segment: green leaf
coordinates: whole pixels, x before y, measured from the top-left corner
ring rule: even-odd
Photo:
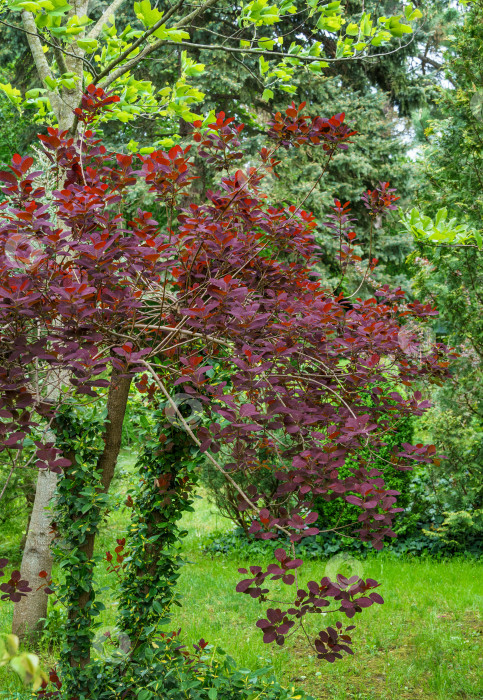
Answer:
[[[73,90],[75,87],[75,82],[77,82],[73,79],[60,79],[60,84],[64,87],[69,90]]]
[[[384,30],[378,30],[376,34],[372,40],[371,39],[371,44],[375,46],[380,46],[384,43],[388,42],[391,38],[391,34],[388,32]]]
[[[268,71],[269,67],[269,63],[263,56],[259,56],[259,64],[260,72],[262,75]]]
[[[263,92],[262,96],[262,100],[266,101],[267,102],[271,99],[273,98],[274,94],[272,90],[268,88],[266,88]]]
[[[12,658],[17,654],[19,646],[19,639],[15,635],[9,634],[2,634],[0,637],[0,666],[5,665]]]
[[[372,22],[370,19],[370,13],[364,13],[362,17],[360,27],[361,27],[361,31],[364,36],[369,36],[371,35],[372,27]]]
[[[415,9],[413,5],[409,5],[404,8],[404,14],[406,18],[408,21],[412,21],[420,18],[423,16],[421,12],[418,8]]]
[[[39,659],[35,654],[28,653],[24,653],[13,658],[10,664],[25,684],[32,684],[32,689],[37,690],[41,685],[42,681],[48,681],[45,673],[41,671]]]
[[[153,600],[153,608],[157,613],[161,615],[164,614],[165,610],[164,610],[162,605],[159,601],[155,600],[154,602]]]
[[[349,23],[346,29],[346,34],[347,34],[351,36],[355,36],[359,34],[359,28],[357,24],[353,23]]]
[[[28,99],[34,99],[40,96],[44,93],[45,93],[45,90],[40,88],[35,88],[30,90],[25,93],[25,98]]]
[[[280,21],[278,6],[274,5],[267,7],[268,0],[253,0],[249,4],[244,7],[241,14],[241,20],[245,22],[251,22],[256,24],[257,26],[270,25]]]
[[[329,66],[329,64],[325,61],[318,61],[308,65],[308,68],[311,72],[316,73],[321,73],[324,67],[325,68]]]
[[[443,209],[439,209],[436,215],[435,219],[435,223],[436,227],[443,221],[445,221],[447,217],[447,213],[448,213],[446,208],[441,208]]]
[[[290,94],[295,94],[297,91],[297,87],[293,85],[281,85],[280,88],[281,90]]]
[[[172,29],[166,29],[168,30],[162,29],[166,36],[161,38],[168,39],[172,41],[179,42],[183,41],[183,39],[190,39],[189,33],[183,30],[174,28]],[[158,29],[154,34],[154,36],[158,36]]]
[[[388,23],[387,28],[391,35],[395,37],[400,38],[406,33],[412,33],[412,29],[409,25],[403,24],[399,21],[401,16],[395,16],[390,18]]]
[[[50,76],[45,76],[44,81],[48,88],[52,91],[58,90],[57,89],[57,81],[55,80]]]
[[[274,40],[267,37],[263,37],[257,42],[259,47],[266,50],[273,50],[274,45],[275,41]]]
[[[10,10],[24,11],[24,10],[35,13],[41,10],[40,4],[36,2],[25,1],[25,2],[16,3],[15,5],[10,6]]]
[[[318,29],[320,29],[335,33],[339,31],[344,21],[341,16],[330,16],[328,17],[322,14],[319,18],[316,25]]]
[[[0,83],[0,88],[6,95],[10,102],[17,106],[21,103],[21,94],[19,90],[13,87],[12,87],[10,83],[6,84]]]
[[[144,24],[146,28],[150,28],[160,20],[165,12],[161,12],[156,8],[152,8],[149,0],[143,0],[140,2],[134,2],[134,11],[138,19]]]
[[[91,53],[97,49],[98,47],[98,40],[80,39],[78,41],[77,39],[77,44],[81,49],[87,51],[85,52]]]
[[[153,693],[149,690],[147,689],[142,689],[138,694],[137,696],[137,700],[149,700],[154,697]]]
[[[204,72],[205,64],[201,64],[196,63],[193,59],[189,58],[186,51],[183,51],[181,55],[182,62],[181,63],[182,73],[188,76],[194,76],[199,75]]]

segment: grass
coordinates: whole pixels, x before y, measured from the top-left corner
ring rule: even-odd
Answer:
[[[356,618],[356,629],[353,633],[355,655],[331,665],[317,660],[301,636],[290,639],[285,649],[263,644],[255,623],[263,609],[251,598],[235,593],[235,586],[240,577],[236,569],[249,563],[228,557],[211,558],[201,552],[201,543],[210,532],[231,527],[205,499],[196,499],[194,512],[182,518],[189,535],[182,541],[186,565],[182,569],[180,588],[184,596],[183,607],[174,609],[171,629],[183,628],[184,643],[196,643],[201,637],[220,646],[238,661],[240,666],[254,668],[269,662],[273,664],[278,678],[286,684],[295,683],[316,698],[336,700],[420,700],[475,700],[483,698],[483,680],[481,675],[483,590],[481,585],[483,565],[469,560],[398,559],[381,554],[362,562],[364,576],[380,581],[385,604],[369,608]],[[113,548],[114,541],[126,529],[128,514],[125,508],[115,508],[98,538],[97,548],[100,553]],[[11,699],[21,687],[13,674],[3,669],[0,673],[0,697]],[[115,623],[116,601],[112,591],[105,590],[102,594],[107,608],[102,623],[106,628]],[[311,561],[304,565],[304,580],[322,578],[326,561]],[[0,607],[0,632],[8,632],[11,618],[11,605],[3,603]],[[116,490],[121,496],[130,475],[131,460],[125,454],[120,466],[124,468],[124,477],[118,481]],[[101,564],[97,578],[101,587],[115,584]],[[53,657],[43,649],[41,653],[45,667],[52,665]],[[334,616],[327,619],[327,624],[340,618]]]

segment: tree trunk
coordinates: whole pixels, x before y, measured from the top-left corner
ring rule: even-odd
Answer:
[[[104,442],[104,449],[98,460],[97,469],[101,479],[102,492],[107,493],[113,477],[122,441],[122,429],[132,378],[117,374],[113,371],[111,378],[107,403],[107,415],[105,423]],[[68,602],[68,624],[75,628],[78,619],[82,617],[84,608],[93,601],[93,594],[91,590],[81,593],[77,600]],[[79,656],[78,650],[75,643],[71,649],[70,666],[76,668],[83,668],[90,662],[90,652],[85,652]],[[87,562],[93,561],[95,539],[95,532],[87,536],[83,542],[79,544],[78,551],[84,553]],[[74,457],[69,455],[69,460]]]
[[[55,58],[62,73],[71,72],[77,77],[74,89],[60,88],[60,93],[47,90],[53,113],[57,118],[59,127],[62,131],[73,129],[75,122],[74,108],[79,107],[83,90],[83,59],[85,52],[78,46],[77,42],[73,42],[69,47],[68,55],[54,49]],[[22,22],[37,71],[42,82],[46,87],[45,78],[52,78],[52,72],[43,50],[42,42],[38,34],[34,16],[31,11],[23,10],[22,15]],[[88,13],[88,0],[73,0],[71,8],[68,14],[69,19],[76,15],[80,18]],[[77,40],[84,38],[85,31],[76,36]]]
[[[21,571],[22,578],[28,580],[32,592],[15,604],[13,617],[12,632],[22,639],[29,638],[32,642],[37,639],[42,628],[42,619],[46,618],[47,612],[48,597],[44,591],[36,589],[46,581],[38,576],[39,572],[45,570],[50,575],[52,564],[52,555],[50,549],[50,544],[52,540],[51,527],[51,516],[48,508],[55,491],[58,475],[47,470],[40,470],[38,475],[35,498],[27,535],[26,543],[22,558]]]
[[[29,580],[32,592],[15,605],[12,630],[20,639],[27,637],[33,642],[37,639],[42,627],[40,620],[47,615],[48,596],[42,590],[35,591],[41,583],[45,583],[45,579],[39,579],[38,572],[45,570],[50,578],[52,566],[52,555],[50,547],[53,536],[49,535],[50,525],[50,514],[46,508],[54,496],[57,484],[57,474],[40,471],[38,478],[35,498],[27,533],[21,568],[22,578]],[[83,67],[82,58],[84,53],[76,44],[71,50],[78,58],[66,57],[65,64],[66,69],[75,73],[79,79],[74,90],[63,90],[62,96],[49,91],[47,93],[61,130],[71,129],[74,123],[74,108],[79,106],[83,88]],[[22,11],[22,20],[29,45],[40,78],[44,83],[46,77],[51,76],[51,70],[45,57],[32,12]],[[77,12],[79,17],[87,13],[88,0],[75,0],[73,9],[70,14]]]

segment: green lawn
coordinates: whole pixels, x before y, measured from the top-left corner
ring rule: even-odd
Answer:
[[[174,611],[172,629],[182,628],[185,643],[194,643],[202,637],[222,647],[244,667],[256,667],[269,661],[274,665],[278,678],[287,684],[296,684],[317,698],[373,700],[399,699],[410,700],[483,699],[482,650],[483,565],[458,559],[444,561],[396,559],[382,554],[363,562],[363,576],[378,579],[383,585],[380,591],[385,599],[385,605],[370,607],[357,617],[357,627],[353,634],[355,655],[332,665],[315,660],[303,638],[293,638],[284,649],[263,644],[259,630],[254,625],[263,609],[249,597],[235,593],[235,586],[240,577],[236,569],[249,563],[226,558],[211,558],[201,553],[200,543],[207,533],[229,526],[203,497],[195,502],[195,512],[187,515],[183,522],[189,533],[182,546],[187,564],[183,567],[180,586],[184,596],[183,608]],[[125,508],[114,509],[98,541],[98,551],[112,550],[116,539],[126,529],[127,515]],[[14,675],[3,670],[0,676],[1,697],[11,699],[19,686]],[[102,624],[108,626],[115,621],[116,601],[112,591],[104,590],[103,595],[107,607]],[[322,578],[326,561],[304,564],[305,580]],[[1,603],[0,608],[0,631],[8,631],[11,617],[11,604]],[[111,584],[111,577],[101,568],[98,581],[102,587]],[[126,477],[117,484],[121,493],[129,476],[130,460],[125,456]],[[45,667],[52,663],[52,656],[44,651]]]

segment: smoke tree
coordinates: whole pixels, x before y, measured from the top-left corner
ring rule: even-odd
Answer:
[[[37,84],[22,95],[15,85],[0,84],[0,88],[19,111],[33,113],[37,122],[69,130],[72,135],[77,135],[79,123],[75,113],[87,84],[92,84],[113,92],[119,97],[115,108],[104,112],[101,119],[139,125],[147,119],[159,125],[160,137],[154,146],[161,149],[173,146],[182,129],[200,117],[193,110],[201,104],[205,95],[193,83],[204,68],[198,57],[201,51],[214,55],[229,54],[252,75],[256,72],[263,100],[269,101],[276,90],[294,94],[296,88],[292,78],[302,69],[320,75],[329,65],[335,66],[370,55],[374,57],[391,53],[405,47],[411,40],[412,26],[421,16],[420,10],[410,5],[378,16],[363,7],[353,13],[340,2],[321,4],[310,0],[298,8],[289,1],[269,3],[265,0],[255,0],[239,8],[219,0],[207,0],[196,7],[181,2],[152,7],[149,0],[134,3],[128,11],[136,16],[133,23],[116,24],[115,18],[123,11],[123,0],[114,0],[100,11],[86,0],[79,0],[72,5],[62,0],[43,0],[26,3],[9,0],[0,7],[0,24],[22,34],[28,45],[38,80]],[[39,473],[33,510],[34,522],[41,524],[38,532],[29,527],[22,569],[32,575],[33,562],[50,571],[49,526],[46,509],[55,489],[56,477]],[[149,60],[161,61],[173,51],[179,56],[179,76],[169,85],[160,86],[139,77],[140,68]],[[42,600],[35,595],[18,609],[23,611],[15,625],[15,631],[23,636],[26,624],[32,627],[45,613]],[[291,20],[299,15],[305,31],[305,39],[298,36]],[[212,41],[219,33],[219,20],[227,16],[222,36]],[[204,119],[205,125],[213,119],[211,115]],[[53,383],[60,390],[61,382]]]
[[[95,536],[107,504],[106,497],[119,453],[122,423],[133,376],[156,406],[165,403],[194,445],[239,493],[239,506],[251,519],[250,531],[263,540],[289,534],[292,551],[279,550],[266,570],[254,563],[236,589],[268,606],[258,622],[265,642],[279,644],[310,615],[333,609],[350,619],[364,608],[383,601],[372,579],[303,581],[303,562],[295,556],[295,542],[323,530],[338,530],[335,523],[320,523],[310,504],[315,496],[341,500],[359,507],[360,515],[346,532],[381,549],[397,511],[397,493],[385,487],[384,474],[372,468],[370,459],[403,416],[420,415],[428,405],[416,388],[422,380],[441,382],[448,372],[447,349],[440,344],[408,354],[406,345],[418,349],[418,338],[401,338],[401,323],[410,316],[425,322],[437,313],[429,304],[406,303],[403,291],[382,286],[373,298],[343,297],[319,283],[317,265],[320,252],[314,242],[315,219],[302,206],[274,207],[266,190],[285,149],[303,146],[320,149],[327,164],[338,150],[348,148],[355,132],[346,125],[344,114],[309,118],[294,104],[270,121],[267,145],[260,150],[257,163],[235,169],[243,158],[242,125],[221,113],[208,126],[195,120],[193,138],[200,156],[221,173],[219,189],[207,192],[204,204],[183,207],[183,198],[192,179],[189,146],[135,156],[109,152],[90,127],[120,100],[91,85],[75,113],[81,126],[78,138],[52,127],[40,138],[58,182],[49,201],[29,158],[15,155],[9,170],[0,174],[5,200],[1,206],[1,352],[0,397],[2,448],[17,466],[28,437],[42,429],[45,437],[36,440],[32,462],[39,469],[61,473],[57,500],[59,551],[70,576],[55,592],[69,607],[63,659],[68,692],[87,697],[94,684],[90,649],[100,605],[93,582]],[[158,627],[143,624],[152,618],[165,619],[155,588],[165,576],[163,547],[140,548],[136,534],[143,523],[155,529],[178,518],[194,476],[176,457],[176,438],[160,432],[152,476],[132,503],[137,524],[130,541],[117,544],[121,563],[125,545],[138,555],[118,571],[124,604],[120,616],[124,629],[139,630],[133,655],[143,655]],[[339,243],[341,274],[360,261],[348,203],[335,202],[328,227]],[[269,458],[279,485],[276,496],[286,496],[286,506],[272,515],[266,497],[251,486],[243,490],[233,478],[239,471],[248,476]],[[123,204],[129,187],[141,179],[166,209],[168,226],[160,226],[150,212],[139,210],[130,222],[124,218]],[[309,637],[319,658],[332,662],[352,650],[342,621]],[[96,432],[84,443],[73,412],[76,396],[105,402],[107,412],[89,426]],[[387,182],[364,194],[364,203],[373,218],[393,208],[397,198]],[[49,572],[39,570],[40,586],[14,575],[1,588],[16,605],[29,593],[24,586],[52,591]],[[434,446],[404,444],[390,462],[405,470],[415,461],[435,460]],[[175,403],[179,389],[203,405],[204,421],[196,430]],[[281,580],[288,590],[282,607],[270,606],[270,582]],[[62,401],[51,401],[52,377],[60,377]],[[338,471],[348,457],[357,462],[349,477],[340,477]],[[147,602],[132,602],[144,590],[155,591]],[[376,264],[369,250],[368,271]],[[175,534],[165,540],[168,552]]]

